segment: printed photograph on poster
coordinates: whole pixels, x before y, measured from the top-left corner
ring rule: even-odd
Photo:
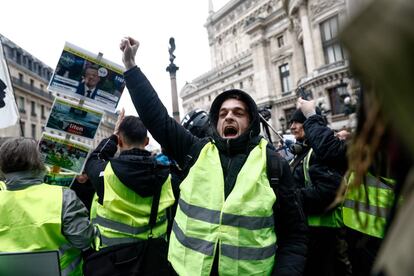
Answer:
[[[85,106],[79,106],[75,103],[62,98],[56,98],[51,110],[46,126],[48,128],[80,136],[91,139],[93,139],[99,126],[103,113]]]
[[[72,141],[73,140],[66,140],[61,137],[45,133],[44,132],[39,143],[39,149],[42,155],[43,160],[45,164],[52,166],[57,166],[65,170],[80,174],[82,170],[90,149],[87,145]]]
[[[124,69],[123,67],[105,59],[72,44],[66,42],[62,53],[49,84],[48,90],[58,93],[66,94],[72,97],[84,99],[87,102],[109,111],[114,112],[125,87],[125,83],[123,75]]]
[[[66,172],[54,173],[52,172],[50,167],[48,167],[48,171],[46,175],[45,176],[45,183],[52,185],[54,185],[68,187],[72,184],[73,181],[76,176],[76,174],[70,172]]]

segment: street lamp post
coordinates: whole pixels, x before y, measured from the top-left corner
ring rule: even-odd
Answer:
[[[170,75],[171,87],[172,103],[173,117],[179,124],[180,122],[180,117],[178,103],[177,89],[176,78],[176,72],[179,68],[174,63],[175,56],[173,53],[175,50],[175,41],[173,37],[172,36],[169,40],[170,48],[168,49],[169,53],[169,57],[170,63],[168,67],[167,66],[166,71],[168,71]]]

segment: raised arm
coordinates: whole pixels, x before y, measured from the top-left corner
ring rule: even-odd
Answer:
[[[298,105],[305,117],[307,118],[303,126],[307,142],[312,148],[315,154],[322,162],[336,168],[341,173],[345,172],[347,165],[347,148],[346,141],[337,137],[332,129],[327,126],[324,119],[321,115],[316,114],[314,100],[308,101],[299,98]]]
[[[195,137],[172,118],[168,114],[167,110],[160,100],[156,92],[148,80],[135,63],[135,56],[140,42],[128,37],[121,40],[120,48],[123,53],[123,62],[127,70],[124,75],[127,87],[131,96],[132,101],[142,121],[154,138],[166,151],[170,157],[177,161],[179,165],[183,165],[185,157],[189,152],[192,145],[200,139]]]

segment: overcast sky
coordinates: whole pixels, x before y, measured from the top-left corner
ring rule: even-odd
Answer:
[[[66,40],[78,46],[94,53],[102,52],[105,58],[122,65],[119,43],[122,37],[130,36],[139,40],[141,45],[138,52],[136,61],[153,85],[171,114],[171,99],[169,73],[165,70],[169,63],[168,42],[171,36],[175,38],[176,47],[175,56],[175,64],[180,67],[177,76],[178,94],[186,81],[190,81],[207,71],[211,69],[210,56],[206,29],[204,25],[208,16],[208,0],[120,0],[116,1],[102,0],[74,0],[70,1],[48,0],[10,0],[1,2],[0,33],[51,67],[55,68]],[[127,115],[136,113],[126,90],[117,108],[125,107]],[[230,0],[213,0],[215,12]]]

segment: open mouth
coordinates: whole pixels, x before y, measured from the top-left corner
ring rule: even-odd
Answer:
[[[239,131],[235,128],[237,127],[231,126],[226,126],[224,129],[223,134],[225,139],[226,138],[235,138],[237,136],[238,132]]]

